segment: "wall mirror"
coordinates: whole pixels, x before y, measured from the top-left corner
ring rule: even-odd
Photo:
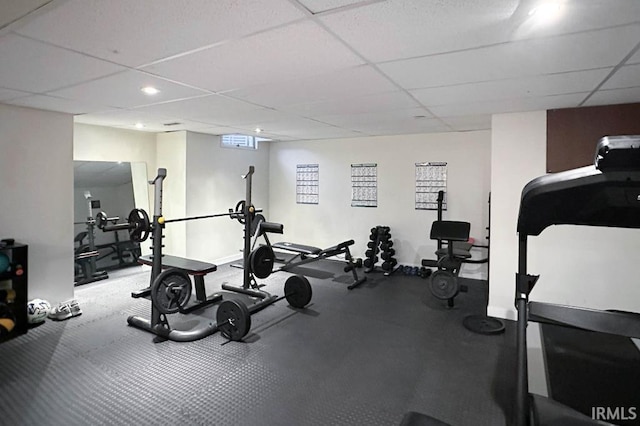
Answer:
[[[75,284],[79,285],[108,278],[108,271],[139,265],[137,259],[142,254],[140,244],[130,241],[128,231],[104,231],[97,226],[96,219],[99,214],[107,216],[107,226],[125,223],[131,210],[139,207],[149,212],[149,201],[146,163],[136,162],[74,161],[74,256]]]

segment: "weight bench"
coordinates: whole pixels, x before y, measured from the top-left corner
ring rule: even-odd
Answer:
[[[339,255],[344,254],[347,265],[344,272],[352,272],[354,280],[352,284],[348,286],[348,289],[353,289],[366,281],[366,277],[359,278],[357,274],[356,269],[353,264],[353,259],[349,247],[354,244],[354,240],[348,240],[334,246],[324,249],[316,247],[288,242],[279,242],[271,245],[271,247],[293,253],[297,253],[291,259],[287,260],[275,258],[275,260],[284,264],[276,271],[286,271],[294,267]]]
[[[162,255],[162,269],[174,268],[185,272],[194,277],[194,285],[196,293],[196,298],[198,302],[181,310],[181,313],[187,313],[205,306],[222,300],[222,295],[217,293],[207,297],[205,289],[204,276],[217,270],[217,265],[205,262],[168,255]],[[134,298],[146,297],[150,295],[151,291],[151,287],[146,288],[138,291],[132,292],[131,296]],[[153,266],[153,260],[151,256],[141,256],[138,260],[139,263],[149,266]]]

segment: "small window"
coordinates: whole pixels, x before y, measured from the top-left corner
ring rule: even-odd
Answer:
[[[246,135],[238,134],[227,134],[221,136],[221,146],[226,147],[245,149],[258,149],[258,142],[263,141],[269,141],[270,139],[263,138]]]

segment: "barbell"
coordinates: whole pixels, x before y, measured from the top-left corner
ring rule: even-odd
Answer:
[[[104,225],[101,229],[106,232],[125,230],[129,231],[129,236],[132,242],[142,242],[147,239],[152,229],[151,222],[148,215],[144,209],[133,209],[129,214],[127,222],[110,226]],[[169,223],[209,218],[229,216],[232,219],[238,220],[241,224],[245,224],[246,220],[244,211],[246,207],[246,202],[243,199],[236,204],[235,210],[231,209],[226,213],[222,213],[173,219],[166,219],[162,216],[157,219],[158,225],[163,225]],[[248,209],[249,214],[254,215],[263,209],[257,209],[251,204]],[[109,218],[100,217],[101,226],[105,220],[109,221]]]

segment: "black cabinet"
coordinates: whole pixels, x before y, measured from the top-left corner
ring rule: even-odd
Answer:
[[[28,329],[27,309],[28,297],[28,246],[20,243],[16,243],[8,245],[0,246],[0,326],[2,328],[0,335],[0,342],[7,340],[19,335],[26,333]],[[15,322],[11,329],[11,321]]]

